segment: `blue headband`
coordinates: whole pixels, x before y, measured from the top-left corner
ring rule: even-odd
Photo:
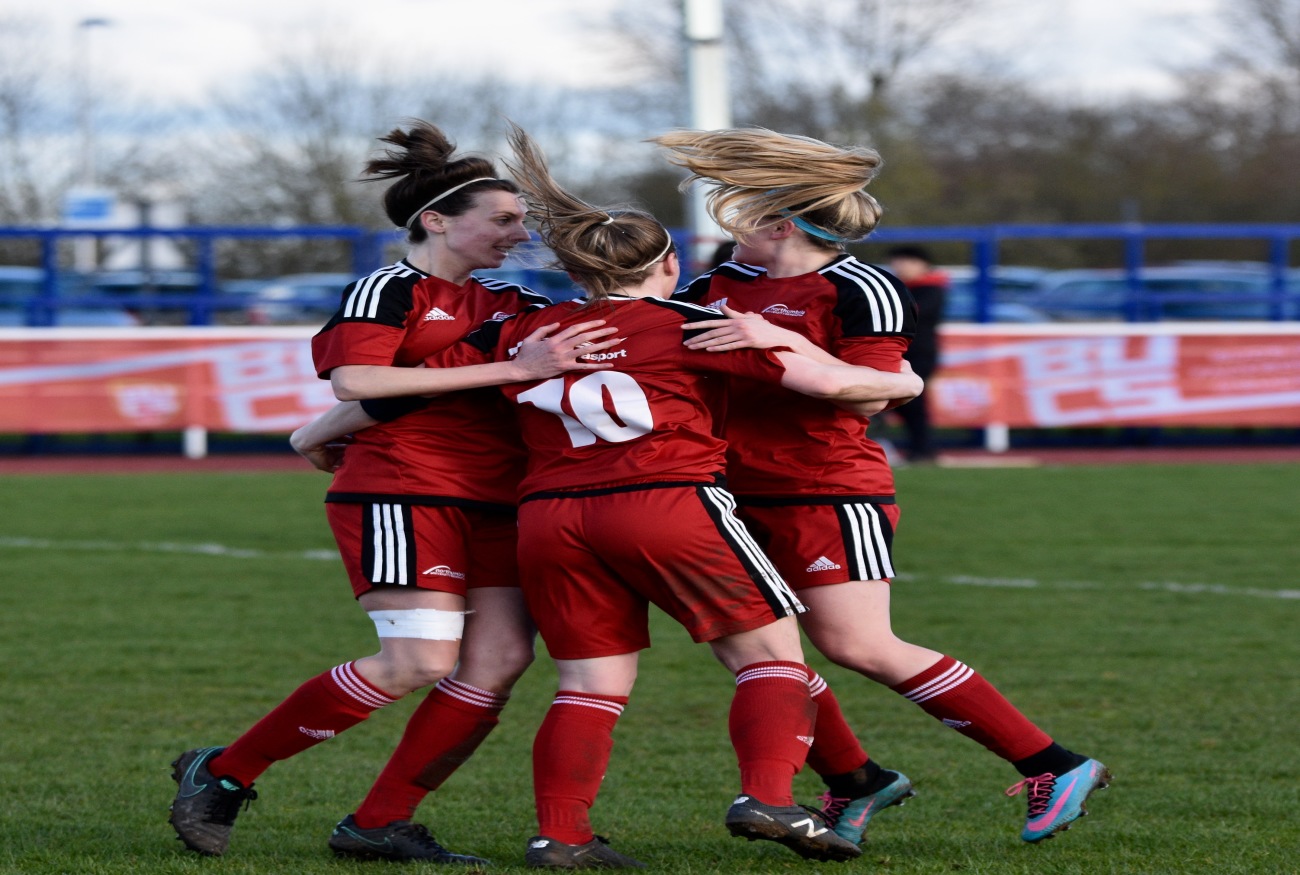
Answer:
[[[809,235],[832,242],[840,243],[853,242],[848,238],[842,237],[814,225],[800,216],[794,215],[787,209],[781,209],[778,214],[790,219],[795,226]]]

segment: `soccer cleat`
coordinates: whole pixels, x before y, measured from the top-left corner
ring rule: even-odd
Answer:
[[[832,827],[837,835],[855,844],[861,844],[866,829],[872,817],[887,807],[905,804],[906,800],[916,794],[910,779],[901,773],[890,770],[882,770],[882,778],[890,780],[885,786],[875,792],[856,798],[835,797],[828,791],[818,798],[823,803],[821,813],[828,826]]]
[[[1094,790],[1107,788],[1112,777],[1105,765],[1093,759],[1088,759],[1078,767],[1059,776],[1049,773],[1027,778],[1007,789],[1006,796],[1014,796],[1026,789],[1028,796],[1028,814],[1021,838],[1027,842],[1036,842],[1053,837],[1056,833],[1066,830],[1076,819],[1087,814],[1086,800]]]
[[[732,835],[750,840],[771,840],[786,846],[804,858],[825,861],[843,861],[859,857],[863,851],[857,845],[837,835],[828,825],[819,811],[802,806],[775,806],[767,805],[747,795],[739,795],[728,811],[725,824]]]
[[[206,856],[221,856],[227,849],[235,820],[242,806],[246,808],[257,796],[251,785],[246,788],[231,780],[214,778],[206,765],[225,748],[210,747],[186,751],[172,763],[172,777],[178,784],[178,790],[170,809],[170,821],[179,838],[189,849]]]
[[[645,864],[618,853],[608,846],[608,840],[601,836],[596,836],[589,842],[579,845],[566,844],[544,836],[535,836],[529,839],[525,856],[525,865],[534,868],[576,869],[599,868],[644,868]]]
[[[367,860],[408,861],[421,860],[434,863],[482,866],[491,865],[487,859],[450,852],[437,842],[425,826],[405,820],[394,821],[385,826],[367,829],[357,826],[353,815],[347,815],[334,829],[328,843],[336,856]]]

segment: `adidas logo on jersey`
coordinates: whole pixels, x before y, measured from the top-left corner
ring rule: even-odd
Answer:
[[[796,310],[789,308],[783,304],[779,303],[768,306],[761,313],[797,317],[802,317],[806,315],[806,310]]]
[[[454,321],[455,317],[447,313],[438,307],[434,307],[425,314],[423,321]]]
[[[806,568],[806,572],[815,572],[836,570],[840,570],[842,566],[833,562],[826,557],[823,556]]]
[[[723,307],[727,305],[729,299],[725,297],[706,305],[707,308],[716,310],[721,313]]]

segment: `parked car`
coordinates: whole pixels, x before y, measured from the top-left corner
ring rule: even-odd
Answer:
[[[1037,288],[1040,281],[1049,272],[1046,268],[1006,265],[996,265],[991,268],[993,287],[989,315],[992,322],[1013,323],[1035,323],[1047,321],[1047,317],[1025,301]],[[955,265],[940,268],[950,277],[950,287],[945,309],[944,320],[952,322],[976,322],[977,298],[976,286],[977,272],[973,265]]]
[[[293,273],[270,280],[234,282],[223,287],[223,295],[235,294],[244,298],[247,320],[253,324],[308,324],[321,325],[338,310],[344,289],[357,278],[351,274],[339,272]]]
[[[1183,264],[1179,265],[1141,267],[1134,282],[1124,269],[1069,270],[1054,272],[1044,277],[1035,291],[1025,302],[1055,320],[1078,321],[1236,320],[1269,319],[1271,313],[1272,277],[1267,268],[1253,264],[1239,266]]]
[[[0,327],[19,327],[50,324],[61,327],[126,327],[140,324],[139,319],[123,307],[111,303],[100,306],[55,306],[47,314],[33,305],[44,292],[45,271],[41,268],[25,266],[0,266]],[[63,288],[59,288],[60,295],[67,291]]]

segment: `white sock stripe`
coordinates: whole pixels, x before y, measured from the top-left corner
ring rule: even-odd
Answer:
[[[923,702],[949,691],[963,683],[974,675],[974,671],[960,661],[956,663],[940,675],[904,694],[905,698],[917,703]]]
[[[331,669],[331,677],[342,691],[363,705],[372,709],[377,709],[393,703],[396,699],[386,696],[366,683],[355,671],[353,663],[349,662]]]
[[[437,683],[436,689],[451,697],[469,704],[488,709],[501,710],[505,705],[509,695],[495,693],[468,685],[445,677]]]
[[[810,695],[815,697],[828,690],[828,685],[822,677],[815,672],[809,681]]]
[[[622,714],[625,706],[622,704],[599,699],[595,699],[572,695],[556,696],[552,705],[565,705],[577,707],[586,707],[609,712],[617,716]]]
[[[737,685],[749,681],[773,678],[782,678],[808,684],[808,676],[806,671],[801,668],[790,666],[764,666],[764,667],[744,669],[735,676]]]

